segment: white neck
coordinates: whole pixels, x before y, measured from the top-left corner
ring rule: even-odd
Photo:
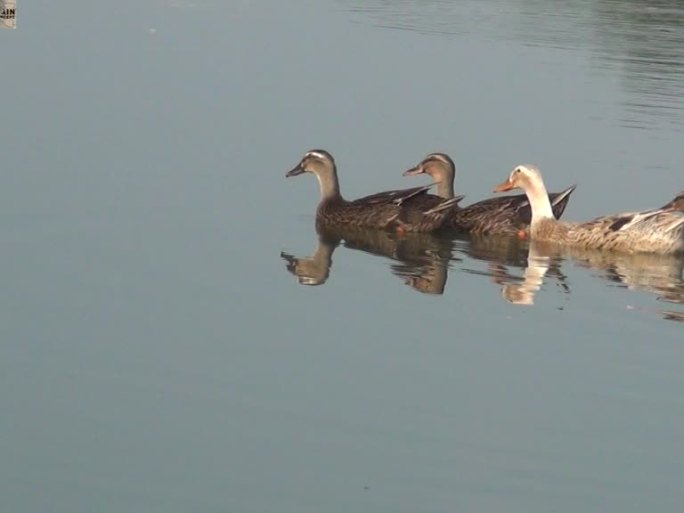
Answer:
[[[541,181],[536,181],[529,184],[528,188],[525,190],[531,207],[532,215],[531,226],[535,225],[541,221],[547,219],[555,219],[549,200],[547,191],[544,185]]]

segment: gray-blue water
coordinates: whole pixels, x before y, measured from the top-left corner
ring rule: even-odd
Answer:
[[[571,0],[363,1],[359,0],[82,2],[17,2],[17,30],[1,30],[0,217],[2,276],[0,299],[0,509],[10,512],[303,512],[418,512],[489,511],[522,512],[679,512],[684,498],[684,395],[684,289],[681,258],[621,257],[599,254],[544,255],[524,244],[376,235],[336,245],[317,238],[313,225],[318,188],[312,177],[283,178],[308,148],[326,147],[337,159],[343,193],[350,198],[425,182],[400,175],[431,151],[447,151],[458,165],[457,188],[470,202],[485,197],[519,162],[537,163],[552,191],[578,183],[564,218],[571,220],[662,205],[684,187],[684,8],[679,1]]]

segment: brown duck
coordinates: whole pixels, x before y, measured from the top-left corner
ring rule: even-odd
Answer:
[[[527,229],[531,221],[532,213],[529,201],[525,194],[489,198],[464,207],[457,206],[450,211],[446,224],[450,229],[460,232],[480,235],[489,234],[518,234]],[[454,197],[455,166],[453,160],[445,153],[430,153],[418,165],[404,172],[404,176],[410,176],[422,174],[428,174],[437,186],[437,196],[447,199]],[[574,190],[576,186],[572,186],[560,192],[548,194],[555,218],[560,218],[566,208],[570,195]]]
[[[384,229],[389,229],[401,232],[432,232],[442,228],[450,212],[462,197],[443,198],[428,194],[431,184],[427,186],[382,192],[350,201],[343,198],[340,189],[335,161],[331,154],[324,150],[311,150],[306,153],[298,164],[286,174],[287,178],[307,172],[314,174],[318,180],[322,197],[316,212],[316,222],[318,226],[335,225],[344,225],[352,227]]]

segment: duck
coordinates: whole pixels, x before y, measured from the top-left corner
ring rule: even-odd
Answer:
[[[321,198],[316,211],[316,226],[328,226],[341,225],[360,228],[369,228],[407,232],[427,233],[440,230],[444,224],[449,213],[463,197],[442,198],[427,193],[433,184],[407,189],[386,191],[349,201],[341,195],[335,160],[327,150],[315,149],[306,152],[297,165],[287,173],[285,177],[291,177],[306,173],[312,173],[319,182]]]
[[[568,223],[557,220],[554,216],[540,170],[532,164],[523,164],[514,168],[507,180],[495,187],[493,192],[502,192],[517,188],[522,189],[528,197],[532,211],[532,217],[530,225],[530,240],[545,241],[579,248],[614,251],[629,253],[646,253],[675,254],[684,252],[684,192],[663,207],[639,212],[629,212],[599,217],[583,223]]]
[[[527,197],[523,194],[484,199],[465,207],[457,207],[452,209],[446,222],[450,229],[460,233],[467,233],[477,235],[502,234],[516,235],[524,239],[526,229],[531,219],[531,209]],[[445,199],[454,198],[455,163],[446,153],[429,153],[420,163],[404,172],[403,176],[429,175],[436,185],[436,191],[438,196]],[[565,210],[571,194],[577,186],[573,185],[560,192],[548,194],[555,218],[560,218]]]

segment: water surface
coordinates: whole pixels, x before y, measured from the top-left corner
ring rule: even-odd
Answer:
[[[565,216],[570,220],[661,205],[682,189],[683,10],[679,2],[589,1],[434,1],[218,2],[210,1],[56,5],[48,2],[21,5],[18,30],[0,31],[3,59],[2,188],[0,193],[3,245],[0,456],[0,496],[7,511],[378,511],[678,511],[682,506],[683,351],[682,259],[551,252],[519,241],[397,237],[391,234],[320,239],[312,224],[318,189],[311,176],[285,180],[284,175],[310,147],[328,148],[337,158],[343,192],[348,197],[423,183],[400,175],[431,151],[447,151],[458,165],[457,189],[471,201],[481,199],[520,162],[537,163],[552,191],[578,183]]]

